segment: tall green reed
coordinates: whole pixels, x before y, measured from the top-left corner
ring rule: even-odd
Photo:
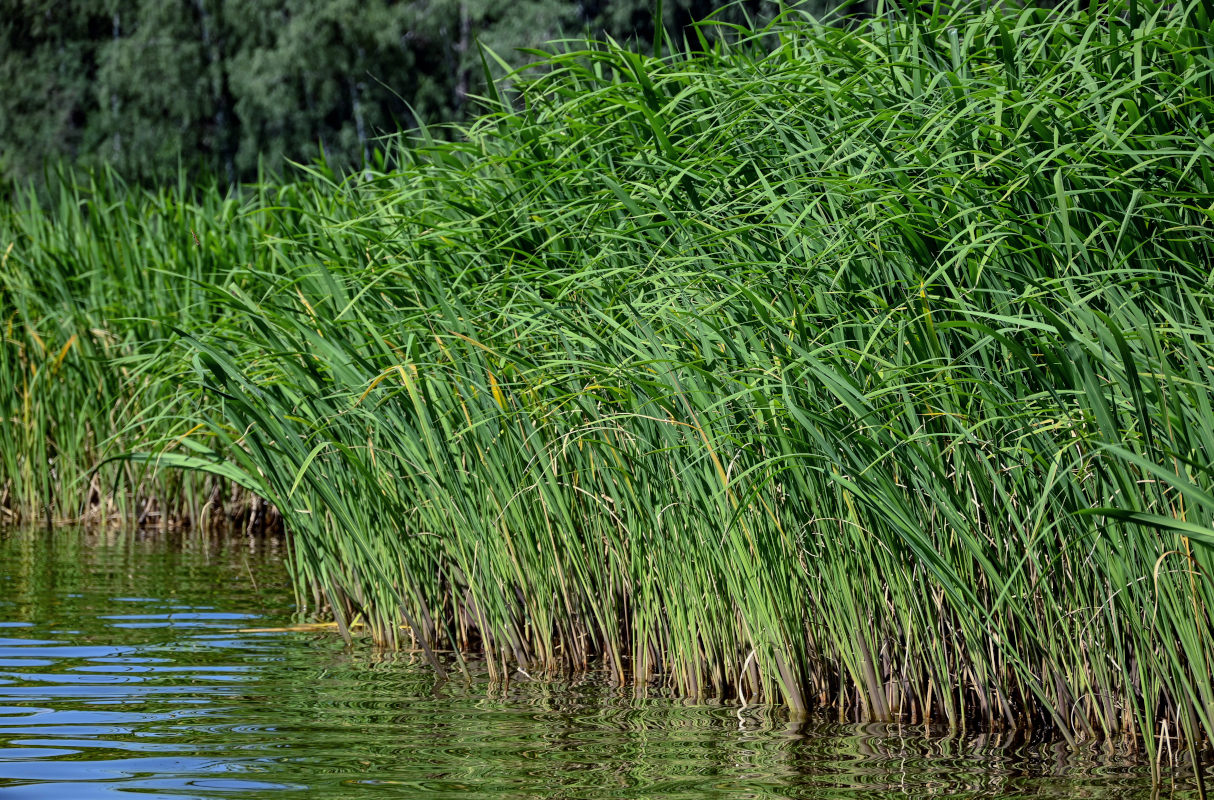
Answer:
[[[275,219],[250,256],[187,283],[207,312],[201,324],[168,321],[192,374],[147,460],[218,475],[273,501],[292,533],[292,566],[300,590],[347,629],[361,619],[381,643],[425,649],[440,672],[452,667],[434,651],[481,651],[495,676],[605,665],[619,680],[863,719],[945,720],[956,726],[1048,726],[1066,739],[1127,737],[1151,754],[1209,749],[1213,710],[1211,618],[1212,293],[1214,49],[1207,3],[1134,4],[1089,9],[933,9],[836,29],[790,11],[765,30],[704,38],[700,50],[658,59],[598,43],[553,55],[485,101],[488,110],[454,142],[401,141],[396,172],[336,179],[321,168],[277,197],[253,197],[244,213]]]
[[[223,506],[223,485],[176,470],[154,470],[134,462],[110,460],[160,437],[172,438],[188,429],[188,409],[181,408],[180,380],[189,367],[176,346],[174,329],[195,331],[221,323],[225,313],[205,287],[231,273],[259,265],[258,240],[277,234],[279,224],[290,217],[284,210],[267,215],[253,209],[278,206],[266,187],[241,199],[208,190],[193,191],[184,179],[173,187],[150,191],[129,187],[111,172],[82,177],[62,171],[48,181],[52,195],[22,194],[0,211],[0,248],[4,248],[0,282],[0,321],[4,334],[0,349],[0,512],[8,522],[133,520],[145,523],[199,519],[209,500]]]

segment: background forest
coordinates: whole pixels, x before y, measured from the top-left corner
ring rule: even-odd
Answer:
[[[485,80],[478,40],[516,67],[530,57],[517,49],[542,47],[563,37],[586,34],[619,40],[652,42],[654,2],[643,0],[170,0],[0,0],[0,189],[40,177],[45,164],[67,161],[85,167],[109,164],[130,180],[157,180],[176,175],[179,165],[191,173],[203,170],[229,182],[254,178],[260,166],[276,168],[284,158],[308,162],[322,150],[330,164],[349,167],[374,156],[376,136],[398,130],[467,118]],[[677,42],[695,21],[715,12],[737,21],[769,19],[778,4],[756,0],[722,9],[723,0],[666,0],[662,17]]]

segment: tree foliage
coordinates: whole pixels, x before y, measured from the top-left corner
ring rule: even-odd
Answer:
[[[477,41],[515,64],[528,57],[516,52],[582,33],[648,44],[654,33],[652,0],[273,0],[0,0],[0,185],[37,179],[47,163],[64,161],[88,168],[107,163],[134,180],[158,180],[179,170],[213,172],[229,182],[252,178],[263,164],[277,166],[285,159],[311,161],[321,152],[334,166],[354,166],[374,156],[377,136],[397,130],[467,118],[485,84]],[[676,43],[695,20],[722,11],[722,0],[666,0],[662,16]],[[771,16],[778,4],[766,0],[750,0],[723,10],[734,18]]]

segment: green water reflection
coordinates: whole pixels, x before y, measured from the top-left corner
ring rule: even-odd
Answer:
[[[281,542],[139,534],[0,531],[0,797],[92,799],[134,792],[141,797],[508,798],[824,798],[939,797],[1056,798],[1197,797],[1182,776],[1167,776],[1162,793],[1152,795],[1150,773],[1128,759],[1094,750],[1073,753],[1049,743],[990,737],[951,738],[885,726],[792,725],[776,714],[655,697],[641,698],[591,679],[556,684],[516,683],[507,690],[491,689],[481,678],[440,684],[428,669],[406,656],[376,655],[365,647],[349,652],[329,634],[241,633],[240,628],[278,626],[290,622],[294,601],[283,574]]]

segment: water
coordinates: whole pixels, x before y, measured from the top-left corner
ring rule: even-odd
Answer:
[[[1075,753],[1045,742],[989,737],[952,738],[888,726],[792,725],[775,713],[654,697],[640,698],[592,679],[560,683],[514,683],[508,690],[493,689],[480,677],[440,684],[427,668],[408,656],[377,655],[365,646],[348,650],[330,633],[243,631],[290,624],[294,602],[283,573],[281,544],[166,535],[64,532],[0,532],[0,798],[72,800],[136,795],[142,798],[921,798],[1197,798],[1197,791],[1181,777],[1166,776],[1162,791],[1153,795],[1149,771],[1127,759],[1093,750]]]

